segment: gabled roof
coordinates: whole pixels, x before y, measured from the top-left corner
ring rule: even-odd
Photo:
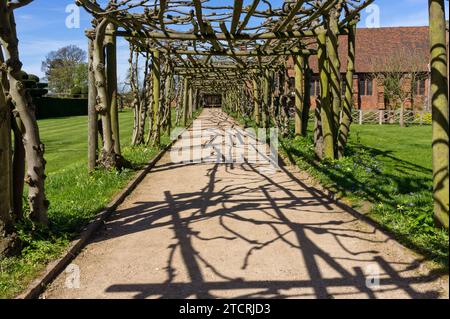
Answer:
[[[356,73],[371,73],[384,71],[381,64],[376,62],[382,57],[394,55],[400,52],[406,52],[417,55],[420,60],[420,67],[422,71],[427,72],[429,61],[429,29],[426,25],[425,27],[396,27],[374,28],[358,28],[356,32],[356,56],[355,65]],[[341,72],[345,72],[347,64],[347,36],[339,36],[339,54],[341,62]],[[318,73],[318,65],[317,56],[310,57],[310,66],[315,73]],[[292,60],[290,60],[288,65],[292,65]]]

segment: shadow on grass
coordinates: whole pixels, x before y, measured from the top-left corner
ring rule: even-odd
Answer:
[[[394,156],[392,150],[383,150],[358,144],[349,146],[346,152],[346,158],[336,161],[317,161],[313,149],[313,139],[309,136],[305,138],[285,139],[280,141],[280,145],[291,162],[308,171],[325,186],[342,197],[358,202],[371,202],[370,216],[383,228],[394,234],[399,241],[430,259],[437,261],[448,269],[448,233],[443,236],[443,230],[435,229],[433,219],[432,180],[432,170]]]

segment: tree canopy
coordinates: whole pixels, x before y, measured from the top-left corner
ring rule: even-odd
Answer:
[[[49,83],[49,88],[52,93],[70,93],[73,87],[86,88],[87,86],[87,55],[85,51],[74,45],[70,45],[51,52],[47,55],[45,61],[42,62],[42,69]]]

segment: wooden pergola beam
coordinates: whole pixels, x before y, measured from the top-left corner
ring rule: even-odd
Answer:
[[[230,34],[233,35],[236,33],[236,32],[242,11],[243,4],[243,0],[235,0],[234,3],[234,7],[232,20],[230,30]]]
[[[257,7],[260,1],[261,0],[254,0],[250,8],[242,22],[239,26],[239,27],[237,31],[238,34],[242,32],[244,30],[248,23],[250,19],[256,10]]]
[[[199,28],[202,35],[206,36],[207,34],[207,29],[205,24],[203,20],[202,5],[200,0],[193,0],[194,5],[195,9],[195,13],[196,15]]]
[[[160,49],[149,49],[150,52],[159,51],[163,53],[182,55],[220,56],[235,56],[246,57],[269,56],[275,56],[298,55],[313,55],[317,54],[317,50],[311,49],[307,49],[299,50],[301,49],[281,50],[265,50],[267,51],[255,50],[246,51],[240,50],[236,51],[228,50],[221,51],[191,50],[171,50],[164,48]]]
[[[169,32],[165,33],[159,32],[149,32],[143,31],[142,36],[133,32],[122,30],[117,31],[117,36],[132,38],[137,37],[141,38],[166,40],[203,41],[208,41],[212,40],[225,41],[227,40],[227,35],[223,33],[207,34],[182,33],[180,32]],[[314,38],[316,37],[321,33],[317,30],[308,30],[304,31],[296,31],[274,32],[255,33],[251,34],[247,33],[241,33],[233,35],[233,40],[238,41],[276,40],[274,39],[287,40],[291,39]],[[340,34],[346,34],[346,28],[342,28]]]

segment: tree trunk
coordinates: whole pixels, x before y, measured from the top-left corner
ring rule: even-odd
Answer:
[[[314,129],[314,144],[315,154],[318,159],[323,159],[323,138],[322,131],[321,114],[321,110],[320,101],[316,99],[316,107],[314,111],[315,124]]]
[[[143,138],[141,138],[141,128],[144,123],[141,122],[141,117],[140,115],[142,106],[145,102],[141,101],[141,96],[139,92],[139,85],[137,77],[139,58],[139,54],[137,50],[135,51],[132,45],[130,45],[129,66],[129,78],[131,90],[133,96],[133,100],[132,102],[134,119],[133,124],[133,129],[131,145],[138,145],[143,142]],[[148,61],[145,65],[147,66]],[[133,60],[133,56],[135,57]]]
[[[3,0],[0,4],[0,36],[2,44],[5,50],[7,65],[7,71],[9,82],[9,93],[12,99],[15,108],[25,129],[23,133],[22,139],[25,151],[27,170],[25,181],[29,187],[29,191],[28,200],[30,208],[30,219],[34,222],[42,224],[48,224],[47,212],[49,204],[45,197],[45,171],[44,146],[40,140],[39,131],[34,112],[35,108],[27,91],[24,85],[21,81],[21,72],[22,64],[19,57],[18,42],[14,18],[13,11],[7,8],[7,3]]]
[[[89,38],[88,51],[89,60],[88,73],[88,136],[88,171],[90,172],[94,171],[97,163],[98,139],[98,118],[96,110],[96,101],[97,93],[95,83],[95,79],[93,61],[93,54],[94,46],[93,42],[91,38]]]
[[[187,121],[188,103],[188,78],[186,77],[184,77],[183,94],[183,126],[186,127],[187,125]]]
[[[140,99],[138,119],[137,138],[137,144],[143,144],[144,142],[145,128],[147,119],[148,109],[151,108],[152,96],[152,86],[153,88],[152,81],[151,72],[149,72],[150,62],[150,55],[147,54],[146,59],[145,65],[144,80],[144,88],[142,94],[142,98]]]
[[[343,110],[341,123],[340,124],[338,142],[338,157],[340,158],[344,157],[344,153],[348,138],[350,130],[350,126],[352,121],[353,89],[353,78],[355,71],[355,43],[356,21],[349,25],[348,44],[348,50],[347,69],[346,76],[344,81],[345,87],[345,95],[342,108]]]
[[[269,125],[269,109],[268,111],[269,105],[269,96],[270,92],[269,75],[269,71],[270,70],[266,69],[263,74],[263,79],[262,83],[263,87],[263,96],[262,100],[263,100],[262,106],[263,120],[263,127],[268,129]]]
[[[23,194],[24,190],[25,168],[25,149],[23,143],[22,137],[24,129],[23,125],[17,113],[14,120],[13,118],[12,122],[12,126],[14,135],[14,142],[13,165],[13,210],[16,220],[22,220],[24,216],[23,209]]]
[[[16,236],[14,232],[13,199],[13,192],[12,177],[13,173],[12,166],[12,149],[11,126],[11,115],[10,108],[7,102],[6,91],[3,85],[3,80],[0,83],[0,186],[0,259],[5,256],[10,255],[16,243]],[[4,63],[1,45],[0,47],[0,63]]]
[[[111,115],[111,125],[112,135],[114,143],[114,150],[117,155],[121,155],[120,139],[119,132],[119,119],[118,114],[117,91],[117,65],[116,38],[115,34],[116,28],[113,23],[109,23],[107,27],[108,35],[105,36],[106,58],[107,89],[108,93],[108,99],[109,107]]]
[[[152,71],[153,83],[153,99],[152,97],[153,105],[154,136],[153,145],[158,146],[160,145],[160,130],[161,122],[160,124],[161,116],[161,108],[160,93],[161,85],[160,80],[161,74],[160,57],[159,59],[160,54],[157,50],[153,55]]]
[[[305,69],[304,90],[304,102],[302,116],[302,130],[301,132],[302,136],[307,136],[310,108],[310,87],[312,71],[309,68],[309,64],[306,59],[305,62]],[[308,57],[305,58],[308,59]]]
[[[166,123],[166,132],[169,137],[172,127],[172,102],[175,98],[174,93],[175,88],[174,85],[174,75],[172,71],[173,70],[170,70],[166,80],[169,83],[166,83],[166,87],[167,101],[166,100],[167,108],[166,106],[167,112],[165,121]],[[198,90],[197,92],[197,100],[198,98]]]
[[[7,90],[4,86],[5,82],[3,80],[3,72],[1,72],[0,85],[0,185],[3,185],[0,189],[0,214],[0,224],[2,221],[5,225],[12,224],[13,219],[11,214],[12,208],[12,153],[11,122],[11,114],[10,107],[7,102],[6,94]],[[0,64],[4,64],[4,60],[1,45],[0,48]]]
[[[323,148],[323,158],[328,159],[335,159],[334,142],[335,141],[333,131],[334,126],[333,123],[333,110],[330,102],[329,73],[329,62],[327,58],[326,47],[326,35],[322,32],[318,37],[319,46],[318,47],[318,52],[320,76],[320,87],[321,85],[320,103],[321,107],[320,120],[322,130]]]
[[[260,120],[259,103],[258,86],[257,79],[255,78],[254,77],[252,81],[253,85],[253,94],[254,110],[253,110],[255,122],[258,127],[260,126]]]
[[[192,84],[190,87],[189,85],[188,96],[188,118],[190,119],[192,118],[193,106],[193,89]]]
[[[404,119],[404,101],[401,102],[399,118],[399,123],[400,127],[404,127],[405,126]]]
[[[449,115],[448,92],[447,66],[446,31],[445,11],[444,0],[429,0],[430,41],[431,61],[431,87],[433,135],[433,140],[432,147],[433,153],[434,215],[437,226],[448,229],[449,223]]]
[[[120,165],[117,154],[115,152],[114,147],[115,143],[113,139],[112,131],[110,107],[111,106],[109,102],[105,68],[104,46],[105,33],[108,22],[105,18],[98,23],[95,30],[94,49],[93,58],[95,81],[97,92],[97,106],[96,108],[101,117],[102,127],[103,145],[99,161],[102,166],[107,169],[119,168]]]
[[[280,109],[280,113],[282,116],[282,121],[281,119],[282,127],[282,136],[286,137],[289,133],[289,113],[288,100],[288,96],[284,94],[280,97],[280,106],[279,104]]]
[[[332,112],[333,116],[331,125],[333,138],[334,139],[333,144],[335,154],[335,158],[338,150],[338,140],[337,142],[338,135],[341,107],[342,94],[341,89],[341,85],[340,62],[338,52],[338,40],[339,28],[338,26],[339,10],[332,9],[329,15],[327,33],[327,49],[328,65],[330,84],[330,92]]]
[[[302,125],[303,124],[302,119],[302,115],[304,107],[304,57],[299,55],[294,56],[295,64],[295,121],[295,135],[301,135],[303,130]]]

